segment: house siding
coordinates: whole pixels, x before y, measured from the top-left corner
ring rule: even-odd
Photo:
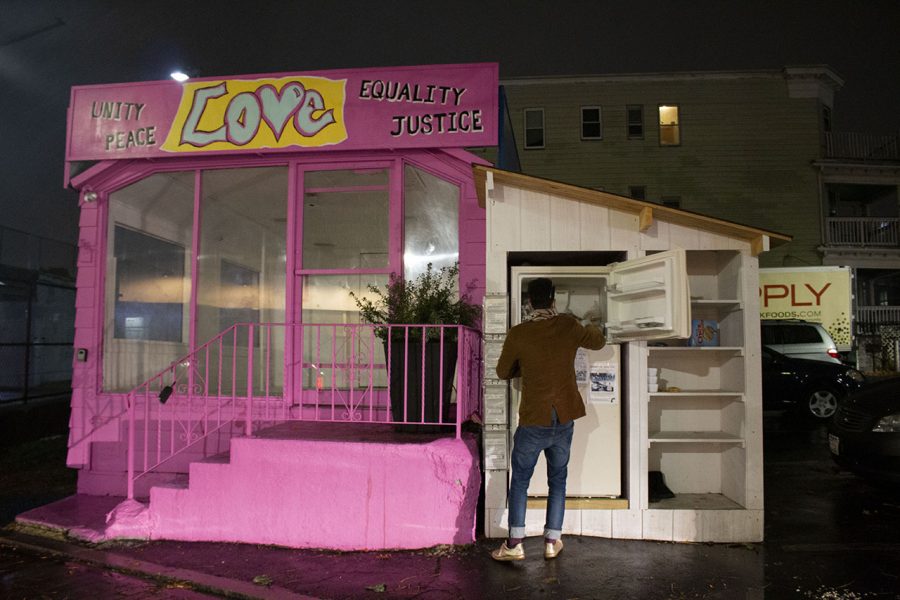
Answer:
[[[794,236],[794,241],[764,255],[764,266],[781,266],[787,256],[812,264],[821,262],[816,248],[821,244],[821,221],[818,177],[812,162],[821,155],[820,104],[819,98],[791,98],[785,76],[780,72],[715,77],[645,77],[641,76],[533,81],[513,80],[504,82],[523,173],[626,195],[630,186],[645,186],[647,200],[658,201],[663,197],[678,196],[684,209]],[[658,104],[678,104],[680,111],[681,146],[660,146],[657,121]],[[545,111],[545,149],[523,149],[524,109],[541,106]],[[603,140],[580,140],[580,106],[602,106]],[[626,108],[629,104],[644,106],[644,139],[627,138]]]

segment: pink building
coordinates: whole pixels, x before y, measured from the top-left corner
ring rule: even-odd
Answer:
[[[481,409],[481,340],[477,331],[449,326],[437,334],[458,356],[455,372],[446,349],[438,357],[453,385],[432,399],[410,392],[417,386],[388,376],[393,351],[360,318],[350,293],[363,294],[369,284],[384,284],[392,272],[411,279],[426,269],[459,263],[461,283],[474,283],[477,303],[485,287],[485,210],[478,205],[472,167],[481,161],[461,148],[498,144],[498,69],[496,63],[267,75],[74,87],[68,116],[67,183],[79,191],[80,219],[74,376],[68,465],[79,470],[77,505],[110,508],[127,498],[93,538],[118,535],[168,539],[221,540],[346,549],[419,547],[473,541],[480,472],[476,440],[462,431],[461,423]],[[426,433],[395,432],[396,424],[430,424]],[[405,373],[426,369],[412,358],[401,365]]]

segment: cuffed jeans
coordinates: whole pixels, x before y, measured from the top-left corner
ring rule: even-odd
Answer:
[[[546,456],[549,493],[547,504],[544,537],[553,540],[560,539],[565,509],[567,470],[575,421],[560,425],[554,409],[551,426],[520,426],[516,429],[511,460],[512,472],[509,497],[509,538],[525,538],[525,518],[527,502],[527,490],[538,459],[542,450]]]

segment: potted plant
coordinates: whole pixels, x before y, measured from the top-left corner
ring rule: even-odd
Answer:
[[[393,273],[385,290],[369,284],[367,297],[360,297],[351,292],[363,321],[377,326],[374,332],[385,344],[385,356],[389,358],[389,372],[392,420],[416,423],[438,423],[451,421],[450,400],[457,357],[457,330],[453,328],[444,329],[442,344],[441,328],[426,325],[452,325],[475,326],[480,316],[480,308],[470,302],[468,293],[458,293],[457,279],[459,272],[458,263],[436,270],[430,262],[425,271],[412,281],[407,281]],[[431,431],[435,428],[411,427],[401,427],[402,431]],[[419,325],[424,327],[390,327],[394,325]],[[443,420],[440,410],[442,396],[444,409]],[[404,416],[404,391],[406,412]],[[424,397],[424,420],[422,402]]]

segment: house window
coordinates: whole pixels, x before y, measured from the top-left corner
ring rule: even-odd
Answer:
[[[679,105],[659,105],[658,109],[659,113],[659,144],[662,146],[677,146],[681,144],[680,128]]]
[[[831,108],[827,106],[822,106],[822,113],[823,131],[827,133],[832,132],[832,117]]]
[[[598,106],[581,107],[581,139],[585,140],[602,139],[602,129],[601,108]]]
[[[535,108],[531,109],[525,109],[524,113],[525,129],[525,149],[535,149],[544,148],[545,144],[544,137],[544,109],[540,108]]]
[[[646,200],[646,190],[645,186],[630,186],[628,193],[629,197],[640,200]]]
[[[681,208],[681,200],[680,196],[663,196],[660,201],[661,205],[671,208]]]
[[[626,107],[627,129],[627,135],[628,139],[643,139],[644,135],[643,114],[643,105],[629,105]]]

